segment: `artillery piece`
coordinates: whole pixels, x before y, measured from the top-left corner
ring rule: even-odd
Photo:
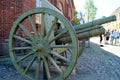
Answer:
[[[103,34],[105,30],[104,29],[101,25],[101,24],[112,21],[116,20],[116,16],[111,16],[106,18],[100,19],[87,23],[80,25],[73,26],[59,11],[55,9],[55,10],[49,8],[43,7],[34,9],[27,11],[20,16],[18,18],[14,23],[11,29],[9,37],[9,47],[10,57],[15,67],[20,74],[27,80],[63,80],[68,76],[69,76],[73,69],[76,63],[77,59],[81,54],[83,51],[85,47],[85,39],[91,37],[97,36]],[[39,19],[39,26],[36,26],[36,23],[35,19]],[[48,5],[53,6],[51,4],[47,2]]]

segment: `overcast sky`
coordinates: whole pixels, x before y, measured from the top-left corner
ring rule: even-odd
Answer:
[[[110,16],[112,13],[113,12],[119,7],[120,7],[120,0],[93,0],[95,5],[97,8],[98,9],[97,12],[96,18],[101,18],[103,16]],[[80,11],[84,12],[84,8],[85,2],[87,0],[73,0],[75,4],[76,9],[79,13]]]

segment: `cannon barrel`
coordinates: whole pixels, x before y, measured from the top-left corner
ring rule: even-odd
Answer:
[[[78,34],[76,35],[79,40],[88,39],[86,38],[93,37],[104,34],[105,30],[103,27],[103,26],[98,25],[94,27],[97,27],[95,28],[83,30],[80,32],[75,34]],[[63,43],[67,43],[71,42],[70,37],[69,35],[65,36],[64,36],[61,38],[60,39]]]
[[[90,28],[94,26],[103,24],[108,22],[115,21],[116,20],[116,16],[114,15],[108,17],[95,20],[92,21],[84,24],[74,26],[75,31],[76,30],[79,30],[87,28]]]
[[[101,27],[100,25],[108,22],[115,21],[116,20],[116,16],[114,15],[112,16],[111,16],[104,18],[98,19],[84,24],[80,25],[73,26],[74,30],[75,29],[77,36],[77,37],[79,40],[86,39],[90,37],[92,37],[104,34],[105,30],[102,25]],[[70,42],[71,41],[69,35],[67,34],[67,30],[64,28],[56,31],[55,30],[55,34],[64,33],[64,35],[60,37],[60,39],[63,43]]]
[[[75,30],[76,31],[83,30],[84,29],[96,27],[96,25],[100,25],[108,22],[115,21],[116,20],[116,16],[114,15],[107,17],[95,20],[92,21],[84,24],[78,25],[73,26],[73,27]],[[55,34],[58,34],[64,31],[65,33],[66,29],[61,29],[57,31],[56,30]]]

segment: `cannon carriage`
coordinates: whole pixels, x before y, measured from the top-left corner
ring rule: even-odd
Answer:
[[[25,12],[20,16],[18,18],[14,23],[11,29],[9,37],[9,51],[11,60],[13,63],[18,72],[27,80],[63,80],[68,77],[71,73],[76,63],[77,59],[82,53],[85,47],[85,39],[91,37],[97,36],[103,34],[105,30],[104,29],[101,25],[101,24],[112,21],[116,20],[116,16],[111,16],[103,19],[99,19],[91,22],[80,25],[73,26],[64,16],[64,15],[46,0],[42,0],[43,6],[40,8],[32,9]],[[39,24],[36,25],[35,17],[39,18]],[[26,21],[29,25],[29,26],[25,24]]]

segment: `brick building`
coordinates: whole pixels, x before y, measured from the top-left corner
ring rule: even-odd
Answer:
[[[28,10],[29,9],[35,8],[36,6],[36,4],[37,0],[5,0],[1,0],[0,3],[0,25],[1,23],[0,28],[0,53],[6,49],[3,49],[8,47],[5,47],[9,45],[5,43],[8,43],[8,38],[11,27],[14,22],[18,17],[19,16],[24,12]],[[72,21],[74,14],[73,15],[74,11],[74,7],[75,9],[74,5],[73,0],[47,0],[49,1],[60,10],[62,11],[65,16],[70,20],[68,21]],[[26,23],[28,22],[24,23],[27,25],[30,25]],[[40,0],[38,0],[38,1],[42,1]]]
[[[0,30],[0,43],[6,41],[8,38],[11,27],[13,23],[16,19],[18,16],[19,16],[25,11],[29,9],[35,8],[36,6],[36,1],[34,0],[29,0],[31,1],[27,0],[1,0],[0,3],[0,25],[1,23]],[[49,1],[60,10],[61,10],[66,17],[71,21],[72,21],[74,14],[73,15],[74,11],[74,7],[75,9],[74,5],[73,0],[47,0]]]
[[[104,24],[106,30],[109,30],[107,29],[111,30],[111,31],[116,29],[116,30],[120,31],[120,7],[119,7],[110,15],[115,15],[116,17],[116,21],[111,22],[107,23]]]
[[[72,21],[74,16],[74,10],[75,8],[73,0],[48,0],[61,11],[62,11],[65,16],[70,20],[68,21]]]
[[[35,0],[30,0],[32,1],[26,0],[1,0],[0,3],[0,25],[1,23],[0,28],[0,42],[4,42],[7,38],[8,40],[9,33],[12,25],[16,18],[20,15],[25,11],[32,8],[35,8],[36,6]]]
[[[25,11],[29,9],[34,8],[36,7],[36,3],[35,0],[29,0],[31,1],[27,0],[1,0],[0,3],[0,55],[7,54],[8,54],[8,38],[10,30],[12,25],[16,19],[17,17],[18,19],[18,15],[19,16]]]

